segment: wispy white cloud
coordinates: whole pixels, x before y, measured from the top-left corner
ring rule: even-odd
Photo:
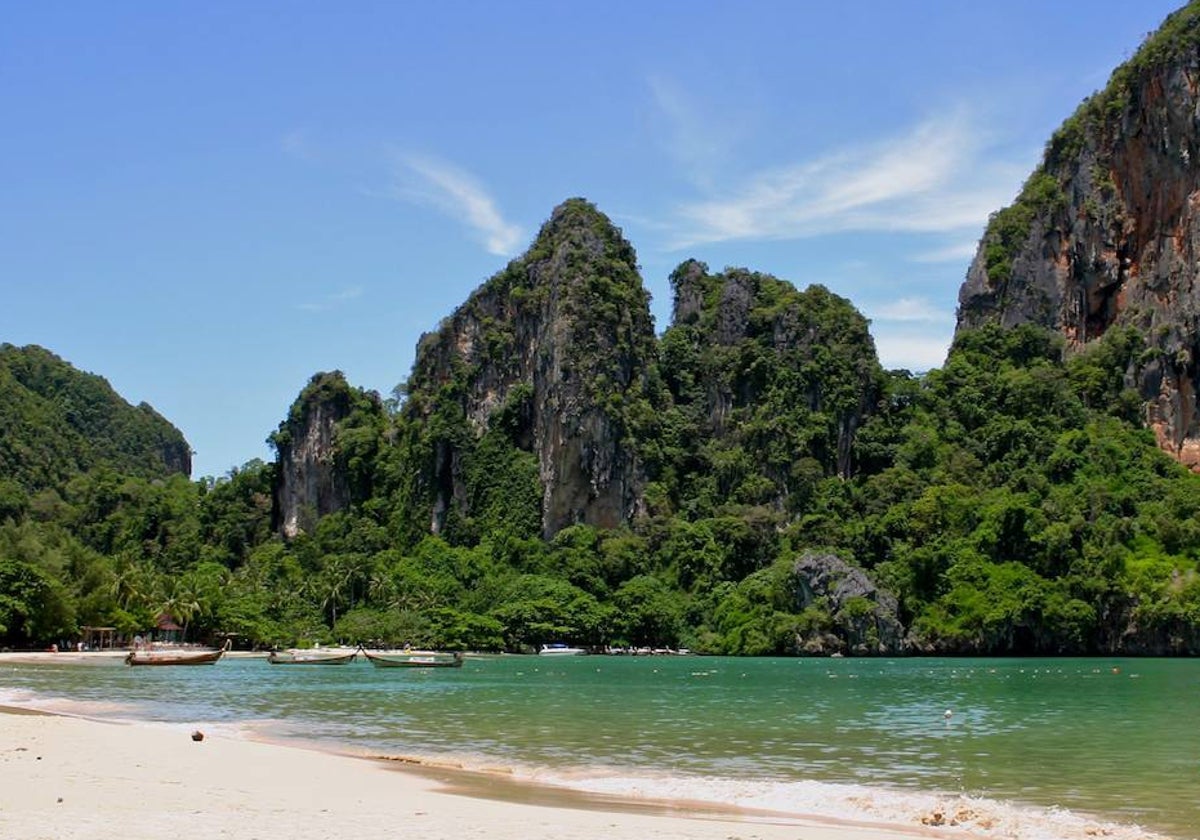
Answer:
[[[394,156],[396,181],[394,195],[400,198],[432,206],[453,219],[461,220],[481,237],[484,245],[490,253],[505,256],[513,255],[524,237],[520,227],[505,220],[500,212],[494,199],[474,176],[450,163],[433,157],[396,152]]]
[[[892,302],[870,309],[869,314],[873,321],[917,322],[953,322],[953,314],[937,308],[927,300],[923,298],[911,297],[913,298],[901,298]]]
[[[346,289],[331,296],[331,300],[342,302],[356,299],[362,297],[363,293],[362,287],[358,286],[354,286]]]
[[[962,233],[967,230],[981,230],[990,212],[1010,201],[1026,167],[1024,163],[989,162],[982,136],[962,111],[928,120],[898,136],[751,174],[744,182],[676,208],[672,249],[732,240],[796,239],[840,232]]]
[[[325,312],[336,308],[348,302],[362,297],[363,289],[359,286],[354,286],[326,295],[315,302],[303,302],[295,304],[295,308],[309,312]]]

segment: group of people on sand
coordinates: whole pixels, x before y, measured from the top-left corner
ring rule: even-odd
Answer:
[[[90,650],[89,646],[82,641],[77,641],[74,646],[74,650],[77,652],[84,652]],[[60,646],[56,643],[52,643],[47,650],[51,653],[56,653],[60,652]]]

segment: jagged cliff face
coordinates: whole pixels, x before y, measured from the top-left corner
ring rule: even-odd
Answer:
[[[1146,342],[1145,352],[1130,362],[1125,379],[1145,399],[1145,415],[1161,446],[1194,469],[1200,468],[1200,283],[1200,4],[1194,2],[1173,15],[1112,78],[1107,88],[1087,101],[1051,139],[1041,168],[1030,178],[1016,204],[993,216],[959,297],[959,330],[995,321],[1007,326],[1033,322],[1062,332],[1075,347],[1097,340],[1114,325],[1135,327]]]
[[[452,408],[465,420],[466,433],[433,433],[420,495],[429,499],[430,529],[438,534],[453,513],[470,515],[474,494],[467,479],[467,458],[479,439],[504,418],[511,443],[536,455],[538,479],[542,489],[541,520],[544,537],[578,522],[610,529],[629,520],[638,510],[642,478],[634,447],[629,444],[630,407],[638,399],[654,356],[653,327],[633,248],[601,213],[584,200],[573,199],[556,208],[528,253],[487,282],[435,332],[421,337],[409,386],[405,414],[429,427],[430,420]]]
[[[775,483],[786,494],[797,459],[813,458],[829,473],[848,478],[853,470],[851,455],[855,433],[879,398],[882,374],[866,320],[846,301],[818,285],[801,291],[773,277],[736,268],[713,276],[703,263],[688,260],[673,273],[674,310],[663,371],[677,405],[700,404],[706,433],[733,439],[771,467]],[[675,349],[686,346],[686,356]]]
[[[350,465],[352,450],[343,433],[349,423],[363,415],[382,417],[382,410],[377,395],[351,388],[340,371],[314,375],[292,406],[288,417],[270,439],[277,451],[278,468],[275,491],[275,520],[278,531],[289,539],[312,530],[318,519],[328,514],[344,510],[363,492],[356,492],[356,476],[362,471]],[[367,444],[373,451],[377,444],[375,439]]]

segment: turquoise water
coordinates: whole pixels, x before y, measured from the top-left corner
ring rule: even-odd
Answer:
[[[362,662],[342,667],[272,667],[260,659],[228,659],[208,668],[128,668],[116,662],[85,666],[0,666],[0,700],[27,702],[60,697],[83,703],[94,714],[181,723],[250,724],[277,736],[313,739],[372,753],[451,761],[471,767],[504,767],[519,777],[610,793],[680,796],[794,812],[913,822],[939,796],[962,794],[981,821],[970,828],[1025,838],[1088,835],[1095,822],[1136,825],[1171,837],[1200,837],[1200,660],[993,659],[739,659],[696,657],[494,657],[469,658],[461,670],[376,669]]]

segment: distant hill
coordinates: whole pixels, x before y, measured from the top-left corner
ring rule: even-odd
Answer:
[[[35,345],[21,347],[0,343],[0,478],[15,482],[30,492],[60,485],[74,476],[105,466],[120,473],[148,478],[163,477],[176,473],[191,474],[190,448],[182,433],[147,404],[130,405],[100,376],[80,371],[50,351]]]

